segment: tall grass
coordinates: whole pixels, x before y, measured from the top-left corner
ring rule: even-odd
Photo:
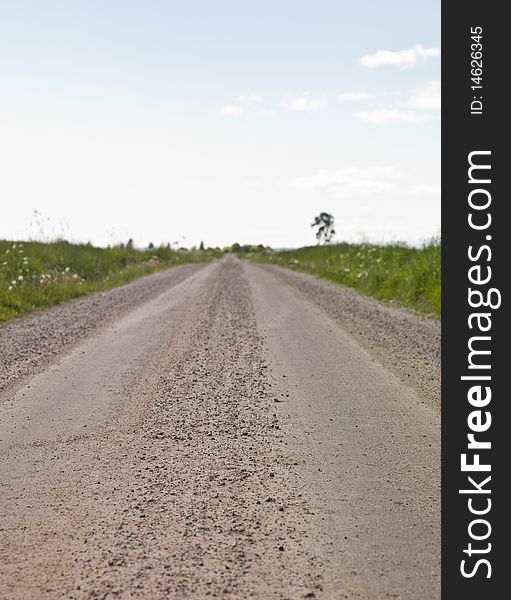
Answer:
[[[252,255],[252,260],[269,263],[313,274],[354,288],[365,294],[411,308],[421,313],[441,317],[441,286],[440,282],[441,256],[440,240],[433,239],[418,249],[404,244],[375,245],[366,243],[360,244],[341,244],[307,247],[287,251],[257,253]]]
[[[183,263],[207,261],[222,254],[218,250],[174,250],[168,247],[152,248],[146,251],[136,249],[131,246],[117,246],[109,248],[100,248],[87,244],[72,244],[66,241],[48,242],[17,242],[0,240],[0,322],[20,316],[35,309],[48,307],[95,291],[109,289],[150,273]]]

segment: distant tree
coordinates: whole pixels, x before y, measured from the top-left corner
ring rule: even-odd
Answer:
[[[154,247],[154,245],[151,241],[148,246],[149,249],[153,249]]]
[[[203,250],[201,251],[205,250],[204,243],[202,240],[200,243],[199,250]]]
[[[133,248],[134,243],[132,238],[130,238],[127,243],[127,248]]]
[[[325,212],[321,212],[320,215],[316,216],[313,223],[310,226],[314,228],[317,227],[316,238],[319,244],[323,243],[328,244],[332,238],[335,233],[334,224],[334,216]]]

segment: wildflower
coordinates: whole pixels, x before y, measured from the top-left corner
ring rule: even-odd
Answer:
[[[12,286],[16,286],[16,282],[17,284],[16,280],[12,280],[11,283]]]
[[[77,274],[73,274],[72,277],[74,279],[78,279],[78,275]]]
[[[13,244],[12,249],[16,249],[16,244]]]
[[[12,291],[13,287],[11,284],[8,288],[8,291]]]
[[[70,267],[66,267],[65,269],[65,273],[68,273],[70,271]]]
[[[23,275],[19,275],[18,278],[19,281],[23,281]]]

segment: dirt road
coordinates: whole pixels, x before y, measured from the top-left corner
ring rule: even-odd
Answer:
[[[350,290],[278,268],[253,265],[231,258],[201,266],[181,267],[0,328],[0,356],[3,361],[0,413],[0,599],[172,598],[339,599],[434,599],[439,597],[439,325],[360,297]]]

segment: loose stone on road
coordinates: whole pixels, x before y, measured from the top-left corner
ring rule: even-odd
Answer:
[[[229,257],[206,265],[177,268],[0,328],[3,367],[0,412],[0,594],[2,600],[114,598],[253,598],[260,599],[337,598],[425,600],[438,598],[440,580],[438,358],[439,331],[435,322],[381,306],[346,289],[274,267],[254,265]],[[397,358],[389,364],[382,341],[388,338]],[[73,334],[56,335],[65,321]],[[414,333],[399,340],[400,328]]]

